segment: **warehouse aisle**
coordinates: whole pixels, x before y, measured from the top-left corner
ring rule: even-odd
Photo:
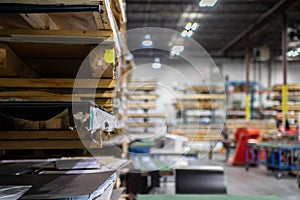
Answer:
[[[226,179],[227,189],[228,194],[237,195],[274,195],[279,196],[286,200],[296,200],[300,199],[300,189],[298,189],[295,177],[285,173],[283,178],[279,180],[275,178],[275,174],[268,170],[264,167],[252,167],[249,172],[245,172],[244,167],[236,167],[228,166],[224,164],[224,155],[220,155],[216,154],[218,155],[214,155],[213,161],[209,162],[212,164],[218,164],[224,166]],[[162,183],[160,188],[152,192],[162,194],[175,194],[175,186],[174,179],[170,177],[166,183]]]

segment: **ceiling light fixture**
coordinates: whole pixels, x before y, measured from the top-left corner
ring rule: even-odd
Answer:
[[[195,33],[191,30],[189,30],[187,33],[187,37],[190,37]]]
[[[192,23],[190,22],[186,24],[185,28],[186,30],[190,30],[192,26]]]
[[[182,53],[184,49],[184,46],[180,45],[176,46],[173,46],[170,53],[171,56],[179,56],[181,52]]]
[[[198,28],[199,24],[197,22],[191,23],[193,22],[188,22],[185,27],[185,30],[182,31],[181,36],[185,38],[186,37],[191,37]]]
[[[201,7],[214,7],[217,2],[217,0],[200,0],[199,5]]]
[[[287,56],[290,57],[296,57],[300,55],[300,51],[297,51],[300,50],[300,46],[298,49],[297,47],[297,50],[290,50],[287,52]]]
[[[193,23],[192,27],[191,25],[191,30],[194,31],[196,31],[198,28],[199,24],[197,23]]]
[[[185,31],[182,31],[181,36],[183,37],[187,37],[187,32],[188,34],[187,30],[183,30]]]

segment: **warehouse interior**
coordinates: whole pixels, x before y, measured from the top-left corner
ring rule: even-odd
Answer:
[[[59,0],[1,0],[0,5],[0,199],[6,200],[25,199],[88,200],[166,200],[196,199],[201,200],[219,199],[248,200],[300,200],[300,68],[300,0]]]

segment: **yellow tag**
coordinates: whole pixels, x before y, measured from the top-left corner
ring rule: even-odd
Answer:
[[[114,63],[114,49],[106,49],[104,55],[104,59],[106,62],[107,63]]]
[[[248,93],[246,96],[246,107],[245,114],[246,112],[245,118],[246,116],[246,121],[249,122],[251,117],[251,113],[250,100],[250,96]]]
[[[282,124],[285,125],[286,123],[288,111],[288,87],[287,85],[283,85],[282,88]]]

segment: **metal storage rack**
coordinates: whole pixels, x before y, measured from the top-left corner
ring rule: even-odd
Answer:
[[[162,135],[163,131],[162,129],[158,130],[159,127],[164,127],[165,125],[164,118],[165,120],[166,115],[165,113],[154,111],[157,107],[156,102],[158,95],[155,91],[156,91],[156,82],[153,80],[132,80],[128,85],[128,110],[127,115],[128,119],[126,124],[128,128],[128,133],[129,137],[133,139],[144,138],[153,139]]]
[[[216,112],[216,110],[225,108],[224,102],[225,98],[226,98],[224,94],[209,94],[209,89],[205,86],[192,86],[190,87],[185,87],[181,89],[176,89],[182,93],[178,95],[178,102],[174,104],[176,109],[179,114],[177,117],[178,121],[178,126],[174,126],[172,133],[178,135],[185,136],[191,141],[204,141],[219,140],[221,135],[220,131],[214,129],[220,128],[220,126],[216,124],[218,115]],[[207,123],[201,123],[199,120],[201,116],[199,115],[189,115],[188,112],[191,111],[204,111],[209,112],[203,116],[211,118]],[[182,121],[178,119],[184,120]]]
[[[60,1],[54,0],[44,1],[32,0],[28,1],[8,0],[1,2],[0,40],[1,44],[0,52],[2,56],[1,65],[0,80],[1,111],[4,111],[4,106],[13,101],[15,107],[29,108],[27,103],[33,104],[41,101],[44,105],[60,107],[68,103],[69,113],[65,113],[45,121],[13,119],[1,119],[1,141],[7,145],[1,145],[0,150],[32,150],[37,149],[41,150],[56,149],[85,149],[76,131],[69,128],[81,128],[72,123],[74,118],[84,121],[83,132],[92,132],[97,130],[90,130],[89,123],[91,115],[89,108],[83,113],[73,116],[71,112],[72,108],[72,102],[88,102],[94,100],[96,104],[92,103],[86,103],[92,107],[102,106],[97,112],[107,113],[106,117],[114,118],[110,111],[112,111],[112,100],[115,95],[114,90],[117,84],[116,80],[121,73],[120,65],[125,64],[120,62],[118,67],[114,56],[110,56],[112,59],[99,65],[97,59],[103,59],[106,53],[115,54],[115,45],[124,41],[116,41],[109,38],[123,29],[125,21],[121,13],[124,5],[114,0],[109,1],[105,0],[93,1],[89,0],[79,1]],[[107,42],[98,50],[99,56],[85,58],[95,46],[105,40]],[[75,79],[78,70],[82,63],[89,65],[83,77]],[[13,122],[13,126],[8,127],[7,120]],[[109,15],[115,19],[110,22]],[[79,88],[81,92],[73,92]],[[97,139],[101,144],[101,137]],[[42,108],[36,110],[43,112]],[[115,123],[108,126],[115,126]]]

